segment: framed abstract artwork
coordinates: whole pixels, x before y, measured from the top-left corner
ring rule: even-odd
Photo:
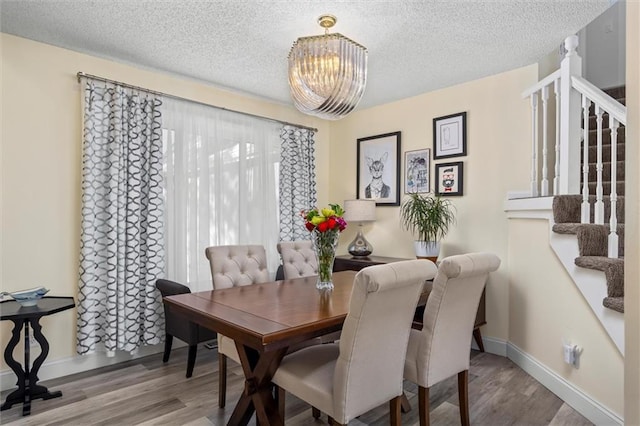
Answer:
[[[376,199],[376,206],[400,206],[400,180],[401,132],[389,133],[357,139],[357,176],[356,181],[357,185],[356,192],[358,199]]]
[[[433,119],[433,131],[434,159],[439,159],[466,155],[466,112],[462,112]]]
[[[421,150],[407,151],[405,154],[404,173],[405,185],[404,192],[408,194],[413,193],[425,193],[430,191],[430,149],[423,149]]]
[[[453,162],[451,163],[440,163],[435,165],[435,182],[436,194],[442,196],[463,196],[463,162]]]

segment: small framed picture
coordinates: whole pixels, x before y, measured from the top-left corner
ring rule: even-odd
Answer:
[[[462,112],[433,119],[433,131],[434,159],[439,159],[466,155],[466,112]]]
[[[358,199],[376,199],[376,206],[399,206],[400,202],[400,155],[401,131],[357,139],[357,176],[356,181],[357,185],[356,192]]]
[[[440,163],[435,165],[435,178],[436,182],[435,186],[437,195],[444,196],[463,196],[463,162],[453,162],[451,163]]]
[[[405,188],[404,192],[408,194],[413,193],[425,193],[430,191],[430,150],[428,149],[409,151],[405,152],[405,164],[404,168]]]

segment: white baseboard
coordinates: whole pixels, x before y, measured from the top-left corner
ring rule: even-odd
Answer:
[[[516,346],[511,343],[506,343],[506,356],[526,372],[570,406],[590,421],[597,425],[623,425],[624,421],[620,416],[606,408],[586,394],[581,390]],[[488,345],[485,342],[485,349]]]
[[[53,379],[91,370],[98,368],[162,352],[164,344],[141,347],[135,355],[125,352],[118,352],[114,357],[107,357],[105,353],[96,353],[85,355],[77,355],[72,357],[55,360],[44,363],[38,373],[40,381]],[[0,390],[2,391],[11,389],[16,387],[16,377],[12,370],[8,369],[0,372]],[[176,339],[174,341],[174,348],[182,346],[182,342]],[[23,360],[16,359],[22,366]]]

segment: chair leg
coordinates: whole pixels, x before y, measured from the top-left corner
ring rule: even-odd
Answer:
[[[473,336],[474,340],[478,346],[478,347],[481,352],[485,352],[481,332],[479,328],[474,328],[473,332]]]
[[[279,411],[280,418],[284,419],[285,417],[285,407],[286,391],[282,388],[276,385],[274,385],[275,389],[275,395],[278,408],[278,413]]]
[[[319,419],[321,415],[321,413],[319,409],[313,406],[312,407],[312,415],[314,419]]]
[[[401,426],[401,406],[402,396],[398,396],[390,400],[390,426]]]
[[[411,411],[411,405],[407,398],[405,393],[403,392],[402,396],[401,397],[401,409],[402,413],[406,413],[410,411]]]
[[[458,373],[458,391],[459,397],[460,417],[462,426],[469,426],[469,411],[468,388],[468,369]]]
[[[218,354],[219,362],[219,408],[224,408],[226,403],[226,390],[227,368],[227,359],[226,355],[220,353]]]
[[[169,334],[165,334],[165,342],[163,358],[163,363],[167,363],[169,359],[172,346],[173,336]]]
[[[193,345],[190,345],[188,351],[188,357],[187,370],[186,377],[188,378],[192,377],[194,367],[197,353],[197,344]]]
[[[418,396],[419,402],[419,412],[420,426],[429,426],[430,422],[429,413],[430,409],[429,398],[429,389],[421,386],[419,386],[419,392]]]

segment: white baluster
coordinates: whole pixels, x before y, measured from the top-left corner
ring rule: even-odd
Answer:
[[[588,166],[589,158],[588,154],[589,146],[589,109],[591,102],[587,99],[585,95],[582,95],[583,130],[583,165],[582,170],[583,178],[582,193],[581,216],[581,223],[590,223],[590,208],[589,199],[588,176]]]
[[[617,135],[619,124],[610,114],[609,116],[609,126],[611,130],[611,171],[610,216],[609,224],[610,228],[610,232],[608,236],[608,258],[618,258],[618,245],[617,222],[617,175]]]
[[[555,137],[555,164],[554,168],[553,189],[553,195],[559,195],[560,171],[560,100],[559,79],[554,80],[554,81],[554,91],[556,104]]]
[[[594,223],[599,224],[604,224],[604,208],[603,197],[602,174],[603,169],[602,156],[602,119],[603,111],[597,103],[595,107],[597,127],[597,156],[596,171],[597,175],[596,194],[596,200],[594,208]]]
[[[532,160],[531,183],[531,197],[538,197],[538,163],[537,159],[538,155],[538,111],[537,107],[538,103],[538,96],[537,92],[531,95],[532,124]]]
[[[580,95],[577,91],[572,89],[572,76],[582,76],[582,60],[577,53],[578,40],[577,36],[568,36],[564,43],[567,53],[561,64],[560,70],[561,78],[560,86],[561,96],[561,141],[560,152],[561,170],[559,189],[561,194],[578,194],[580,190],[580,140],[581,136],[580,127]]]
[[[542,154],[543,158],[542,163],[542,170],[541,193],[542,196],[549,196],[548,165],[548,137],[547,133],[548,129],[548,119],[547,112],[548,108],[549,86],[544,86],[542,89],[542,121],[543,125],[542,136]]]

